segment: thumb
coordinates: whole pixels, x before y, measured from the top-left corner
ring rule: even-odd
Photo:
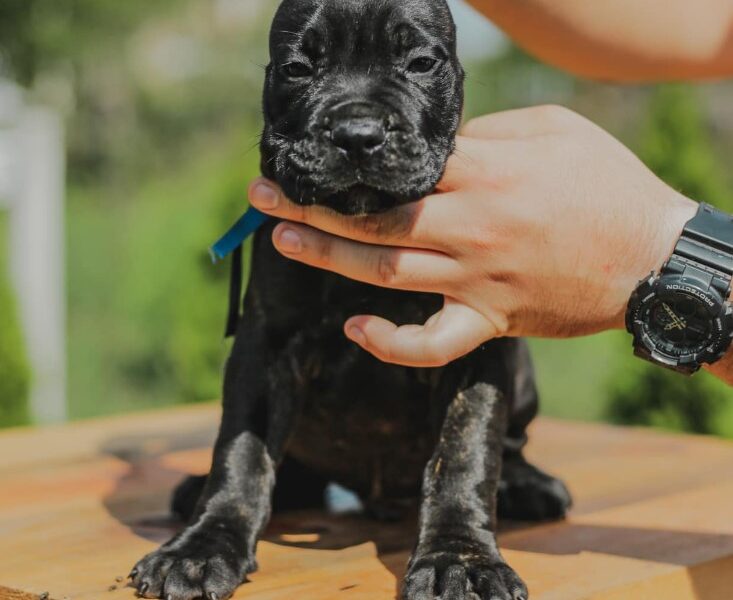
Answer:
[[[347,337],[384,362],[417,367],[433,367],[442,366],[468,353],[486,341],[497,335],[496,328],[483,316],[473,309],[450,298],[446,298],[443,308],[422,325],[408,325],[398,326],[388,320],[375,316],[364,315],[353,317],[346,322],[344,329]]]

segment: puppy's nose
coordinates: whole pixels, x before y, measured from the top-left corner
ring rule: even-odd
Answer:
[[[331,132],[331,140],[334,145],[344,150],[350,158],[355,159],[367,157],[383,146],[387,136],[386,128],[383,120],[372,117],[351,117],[334,122]]]

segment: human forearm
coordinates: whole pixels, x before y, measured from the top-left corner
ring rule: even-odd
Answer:
[[[507,32],[518,44],[548,63],[585,77],[622,81],[713,78],[733,75],[733,3],[728,0],[700,0],[696,3],[685,0],[604,0],[597,2],[582,0],[468,0],[474,6]]]

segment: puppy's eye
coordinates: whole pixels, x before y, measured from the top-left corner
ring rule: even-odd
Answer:
[[[288,77],[293,78],[303,78],[312,76],[313,70],[309,64],[303,62],[299,62],[291,62],[286,64],[281,67],[281,71]]]
[[[436,65],[438,61],[431,57],[425,56],[414,59],[410,62],[408,66],[408,71],[412,73],[423,74],[430,72]]]

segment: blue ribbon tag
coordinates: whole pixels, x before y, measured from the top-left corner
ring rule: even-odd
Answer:
[[[215,263],[223,259],[230,254],[258,229],[266,222],[270,219],[270,216],[263,213],[251,206],[240,219],[210,248],[210,254],[213,262]]]

